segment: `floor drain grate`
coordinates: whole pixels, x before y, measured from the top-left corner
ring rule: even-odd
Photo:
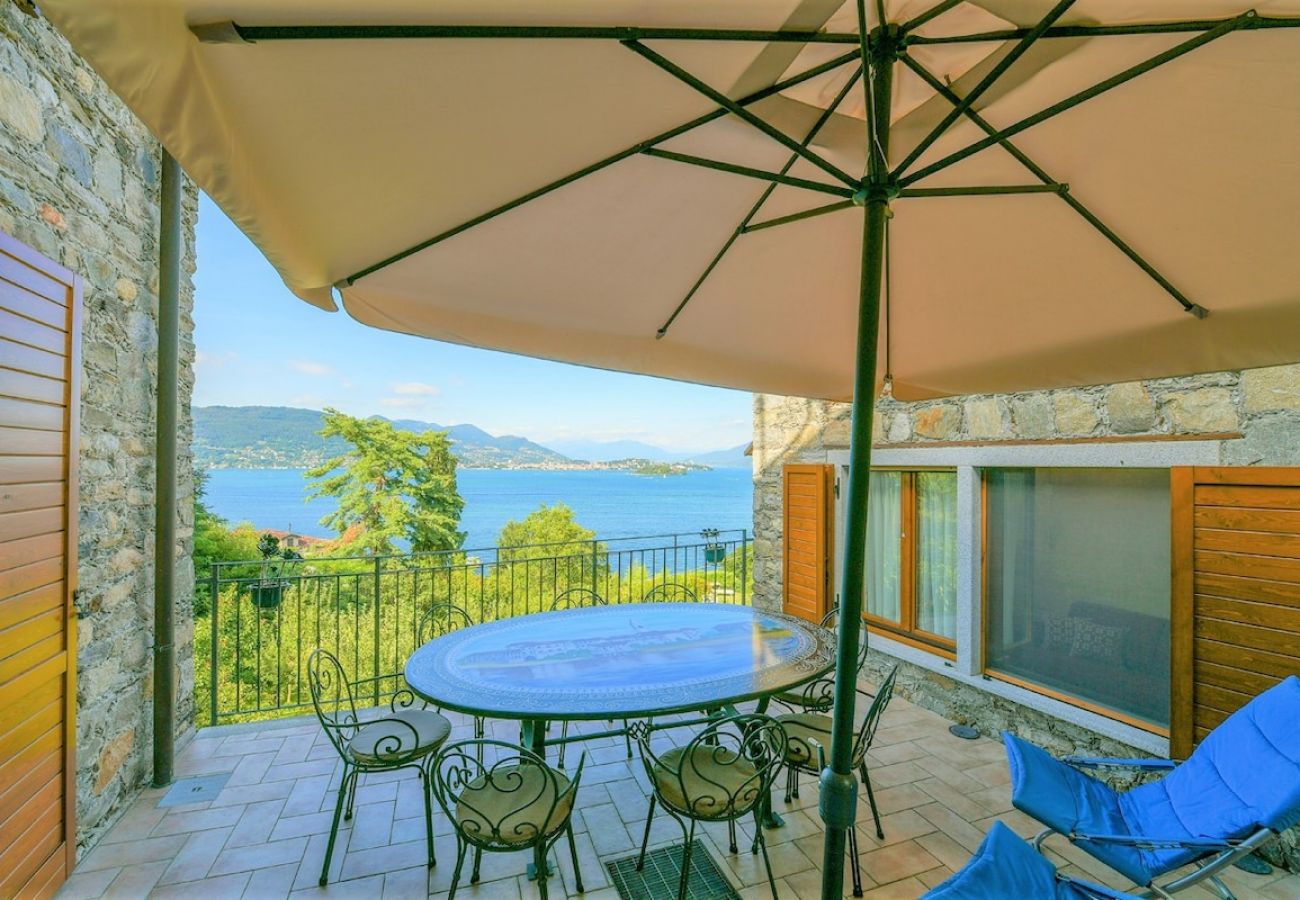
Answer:
[[[158,803],[157,807],[166,807],[215,800],[233,773],[227,772],[204,776],[187,778],[176,780]]]
[[[663,900],[677,896],[684,844],[678,843],[647,852],[643,869],[636,871],[637,854],[607,863],[607,870],[622,900]],[[727,881],[702,843],[696,839],[693,844],[687,900],[738,900],[738,894]]]

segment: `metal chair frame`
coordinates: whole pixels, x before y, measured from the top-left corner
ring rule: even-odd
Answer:
[[[834,695],[834,678],[821,678],[794,690],[771,695],[770,700],[794,712],[827,712],[833,707]],[[859,674],[863,671],[866,662],[868,645],[866,621],[860,624],[860,637],[857,670]],[[838,620],[839,608],[836,604],[819,621],[819,627],[833,630]],[[866,696],[872,695],[859,691]]]
[[[859,688],[858,693],[873,699],[858,730],[853,747],[851,766],[857,769],[865,787],[878,838],[883,839],[884,834],[865,759],[884,711],[891,699],[899,667],[895,665],[882,683],[874,696]],[[786,771],[785,803],[799,797],[799,774],[819,775],[824,767],[824,748],[816,745],[809,747],[807,762],[791,761],[788,752],[784,755]],[[853,875],[853,896],[863,897],[858,843],[854,826],[847,829],[849,848],[854,858]],[[805,686],[805,691],[820,696],[823,691],[833,691],[834,685],[833,679],[820,679]]]
[[[640,749],[647,776],[653,787],[637,869],[642,870],[656,805],[660,806],[679,824],[685,841],[678,892],[678,900],[685,900],[688,889],[692,846],[697,821],[728,821],[731,853],[737,853],[736,820],[753,815],[755,832],[750,853],[761,853],[775,900],[777,891],[764,836],[763,817],[770,807],[771,790],[783,762],[787,737],[782,726],[770,716],[755,713],[733,715],[710,723],[686,745],[681,756],[681,768],[676,769],[664,762],[650,747],[651,726],[644,722],[633,723],[630,730]],[[744,760],[756,770],[735,789],[730,789],[710,778],[695,763],[697,750],[716,765],[734,765]],[[695,809],[678,807],[662,794],[656,776],[657,769],[675,776],[681,794]],[[717,794],[691,797],[686,785],[687,766],[694,778],[717,787]]]
[[[698,596],[695,591],[683,584],[672,582],[653,586],[642,598],[642,602],[698,602]]]
[[[382,675],[350,681],[340,661],[329,651],[317,648],[309,657],[307,666],[309,687],[315,712],[327,737],[344,764],[319,884],[326,885],[341,818],[351,820],[353,813],[357,783],[360,776],[367,773],[412,769],[418,773],[425,804],[428,868],[436,865],[432,819],[432,802],[425,762],[438,749],[438,745],[419,747],[419,733],[409,722],[392,716],[361,720],[357,713],[354,690],[361,685],[380,685],[386,680],[401,681],[401,675]],[[358,758],[350,749],[350,743],[360,730],[381,723],[387,723],[398,729],[398,734],[381,738],[376,744],[375,760]],[[389,705],[391,713],[414,707],[417,700],[408,688],[397,686]],[[410,730],[411,750],[406,750],[402,729]]]
[[[482,852],[515,852],[532,848],[537,875],[537,885],[542,900],[547,900],[548,855],[561,836],[567,834],[578,893],[584,891],[572,824],[573,809],[586,758],[584,754],[574,775],[565,787],[561,785],[559,774],[534,753],[510,743],[488,739],[475,739],[444,746],[428,766],[431,791],[451,822],[457,839],[457,858],[448,900],[454,900],[467,853],[472,846],[474,853],[470,883],[478,883]],[[544,774],[540,788],[495,821],[463,798],[466,790],[479,781],[503,793],[521,791],[525,786],[517,770],[527,765]],[[552,801],[544,816],[539,817],[533,840],[513,841],[505,839],[507,820],[543,796],[547,786],[552,791]],[[476,830],[457,818],[456,811],[461,805],[469,809],[489,828]],[[566,799],[571,805],[563,822],[548,832],[546,826]],[[483,761],[484,749],[495,749],[499,755],[491,765]],[[519,837],[520,823],[508,830]]]
[[[435,637],[472,626],[476,624],[468,612],[461,607],[448,602],[435,604],[431,606],[423,613],[416,626],[416,647],[421,646]],[[485,735],[485,716],[473,715],[474,739],[482,739]],[[435,631],[436,620],[439,615],[446,616],[447,626]],[[441,712],[441,707],[434,705],[436,711]],[[426,703],[425,709],[430,705]]]
[[[567,590],[556,596],[549,607],[549,611],[589,608],[593,606],[605,606],[609,603],[593,590],[583,587],[575,587]],[[564,769],[570,722],[566,719],[561,726],[561,739],[559,745],[557,761],[559,768]],[[628,759],[633,759],[633,752],[631,738],[627,731],[630,723],[625,719],[623,723],[624,734]],[[614,720],[609,720],[611,727]]]

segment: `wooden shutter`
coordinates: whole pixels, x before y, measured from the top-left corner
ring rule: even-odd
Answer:
[[[1254,696],[1291,674],[1300,674],[1300,468],[1190,467],[1173,470],[1171,717],[1171,753],[1182,758],[1215,726]]]
[[[783,608],[786,613],[819,622],[828,610],[830,594],[833,522],[834,467],[827,465],[791,464],[784,467],[783,514],[783,538],[784,552],[783,581],[784,589]]]
[[[0,231],[0,698],[0,840],[0,897],[53,895],[75,863],[75,620],[72,602],[76,571],[76,521],[79,372],[80,279]]]

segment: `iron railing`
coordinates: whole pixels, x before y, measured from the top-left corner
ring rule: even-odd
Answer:
[[[319,646],[341,659],[353,679],[400,672],[417,643],[417,625],[428,609],[450,603],[463,608],[476,623],[546,611],[557,596],[573,588],[589,588],[609,603],[638,603],[656,587],[681,584],[701,601],[748,604],[752,595],[752,543],[748,530],[706,532],[487,548],[440,553],[213,563],[205,578],[206,614],[195,617],[196,696],[207,698],[207,722],[213,724],[303,713],[312,707],[306,676],[306,657]]]

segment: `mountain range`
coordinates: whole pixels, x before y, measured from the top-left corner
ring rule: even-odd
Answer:
[[[288,407],[254,406],[193,407],[195,463],[202,468],[297,468],[315,465],[344,451],[346,444],[339,438],[323,439],[319,434],[324,416],[321,411]],[[460,464],[472,468],[612,468],[642,470],[649,463],[689,464],[690,468],[749,467],[744,445],[685,458],[657,446],[631,441],[607,442],[556,442],[556,446],[546,446],[518,435],[494,435],[472,424],[445,425],[408,419],[390,420],[397,428],[410,431],[445,430]]]

